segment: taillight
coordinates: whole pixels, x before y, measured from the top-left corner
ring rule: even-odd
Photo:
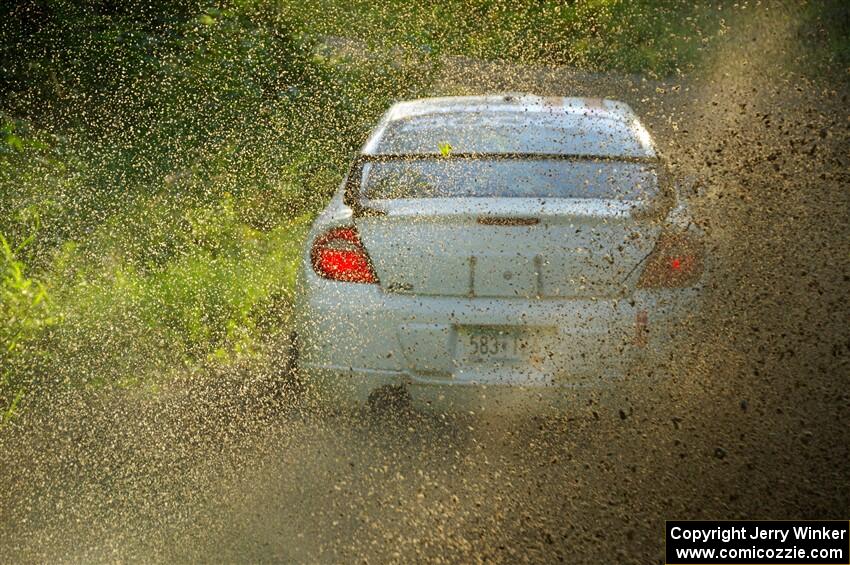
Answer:
[[[374,271],[369,257],[361,242],[356,227],[339,227],[330,230],[316,239],[312,247],[311,256],[313,267],[317,274],[325,278],[338,281],[364,283],[377,283],[378,279]]]
[[[688,234],[671,234],[667,233],[660,236],[653,251],[649,256],[638,284],[642,288],[681,288],[694,285],[701,277],[703,270],[703,247],[701,243],[695,236]]]

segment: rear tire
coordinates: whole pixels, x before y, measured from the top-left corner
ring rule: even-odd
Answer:
[[[288,344],[284,347],[284,352],[276,377],[276,390],[278,398],[284,402],[293,404],[302,399],[304,395],[304,388],[303,383],[300,378],[298,367],[299,351],[298,347],[297,334],[293,331],[289,336]]]
[[[405,385],[384,385],[373,390],[369,395],[367,400],[367,404],[370,414],[379,416],[408,414],[412,406],[412,399],[410,394]]]

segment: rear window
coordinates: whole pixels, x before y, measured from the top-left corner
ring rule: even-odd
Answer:
[[[592,198],[619,200],[641,200],[653,197],[659,191],[655,164],[600,160],[595,161],[552,159],[436,159],[376,161],[364,163],[362,178],[362,193],[368,199],[471,197]]]
[[[457,152],[470,153],[523,153],[588,155],[604,157],[647,157],[653,154],[647,134],[637,123],[584,115],[564,115],[557,118],[545,113],[490,112],[476,112],[443,113],[400,120],[389,123],[375,149],[375,153],[391,155],[435,154],[441,145],[448,144]]]

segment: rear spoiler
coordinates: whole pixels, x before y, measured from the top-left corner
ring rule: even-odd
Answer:
[[[534,153],[451,153],[446,154],[440,153],[392,154],[362,154],[355,159],[346,178],[343,199],[343,203],[352,209],[354,217],[384,215],[383,211],[365,206],[362,196],[360,183],[363,165],[370,162],[419,161],[436,159],[443,160],[548,160],[571,161],[621,162],[630,163],[658,164],[662,161],[657,157],[631,156],[568,155],[560,154]]]

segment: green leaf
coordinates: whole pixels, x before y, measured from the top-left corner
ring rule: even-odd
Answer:
[[[6,138],[6,142],[8,146],[17,151],[23,151],[24,145],[23,140],[19,137],[13,134],[7,134]]]

